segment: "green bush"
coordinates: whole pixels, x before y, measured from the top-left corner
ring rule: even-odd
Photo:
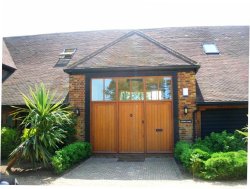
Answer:
[[[65,138],[63,139],[62,140],[63,143],[60,146],[59,144],[59,148],[62,148],[66,146],[75,142],[76,140],[76,127],[75,129],[77,118],[76,120],[76,116],[71,116],[71,121],[73,122],[69,123],[66,123],[62,125],[61,124],[61,128],[65,131]]]
[[[246,144],[245,144],[242,136],[240,136],[236,131],[234,134],[228,133],[225,131],[224,131],[220,133],[216,133],[212,132],[209,136],[206,136],[204,140],[199,140],[198,139],[197,144],[203,145],[209,148],[211,151],[216,152],[221,152],[236,151],[244,149],[246,149]]]
[[[205,166],[204,161],[205,161],[211,157],[210,153],[207,152],[202,150],[203,149],[196,148],[191,150],[193,151],[192,152],[190,156],[189,162],[191,171],[192,171],[193,175],[199,176],[200,173],[204,170]]]
[[[247,152],[242,150],[241,151],[235,152],[221,152],[212,154],[211,158],[206,161],[205,164],[205,170],[201,176],[202,178],[212,180],[238,179],[245,178],[247,177]]]
[[[10,153],[17,147],[20,142],[20,138],[16,129],[8,128],[6,127],[2,127],[1,130],[1,157],[2,159],[6,159],[8,158]]]
[[[246,145],[242,139],[237,133],[231,134],[225,131],[221,133],[212,133],[203,140],[199,139],[193,144],[188,143],[183,141],[179,141],[176,145],[174,154],[176,159],[180,161],[189,171],[192,171],[193,175],[197,176],[204,179],[214,180],[233,179],[237,179],[246,178],[247,170],[247,152],[245,151]]]
[[[89,157],[91,154],[92,149],[90,144],[86,142],[75,142],[55,152],[56,153],[52,158],[51,160],[52,166],[55,172],[59,174],[59,173],[63,173],[63,172],[71,167],[75,164]]]
[[[190,149],[191,145],[191,144],[185,141],[180,141],[176,143],[174,151],[174,155],[176,159],[180,161],[181,159],[181,157],[182,153],[188,149]]]

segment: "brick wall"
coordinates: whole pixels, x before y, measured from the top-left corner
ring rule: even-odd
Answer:
[[[80,109],[80,116],[78,116],[76,130],[77,130],[77,134],[76,135],[79,140],[85,140],[85,76],[83,75],[70,75],[69,78],[69,99],[70,105],[76,108],[76,107]]]
[[[196,109],[196,85],[195,72],[191,71],[192,72],[178,72],[178,107],[179,111],[178,115],[179,121],[178,119],[179,127],[179,139],[182,140],[191,141],[193,138],[193,128],[194,122],[193,117],[193,113]],[[80,108],[80,114],[82,114],[78,117],[77,128],[77,138],[81,140],[85,140],[85,82],[85,75],[70,75],[69,82],[69,101],[71,106]],[[189,95],[186,97],[183,96],[183,88],[188,88]],[[192,120],[192,123],[181,123],[180,120]],[[184,107],[186,104],[188,107],[188,112],[185,116],[184,111]]]
[[[193,117],[193,113],[196,109],[196,83],[195,74],[194,70],[189,72],[179,72],[178,75],[178,107],[179,111],[178,115],[179,119],[179,139],[182,140],[191,141],[193,137],[193,128],[194,122]],[[183,88],[188,88],[188,96],[186,97],[183,96]],[[192,123],[181,123],[180,120],[192,120]],[[185,104],[188,108],[188,112],[185,116],[184,112],[184,108]]]

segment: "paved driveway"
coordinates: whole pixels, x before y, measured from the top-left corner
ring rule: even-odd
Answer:
[[[80,165],[51,183],[53,185],[76,185],[85,186],[89,188],[96,187],[106,188],[129,187],[141,187],[145,188],[164,187],[179,187],[181,188],[190,186],[191,187],[204,188],[208,187],[209,188],[213,187],[224,188],[246,188],[246,181],[228,182],[208,182],[197,180],[193,180],[192,176],[183,175],[178,166],[175,162],[174,158],[170,157],[152,158],[147,158],[142,162],[124,162],[118,161],[118,158],[105,158],[91,157]]]

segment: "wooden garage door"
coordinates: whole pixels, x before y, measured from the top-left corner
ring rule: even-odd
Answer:
[[[147,139],[146,144],[147,142],[147,152],[150,153],[161,153],[172,152],[173,146],[173,136],[172,115],[172,111],[170,111],[172,108],[172,102],[161,102],[157,101],[159,102],[146,102],[146,108],[145,114],[147,115],[146,118],[147,128],[146,126]]]
[[[114,78],[92,79],[91,110],[91,142],[93,146],[93,151],[96,153],[100,152],[113,153],[161,153],[172,152],[173,146],[172,91],[172,82],[171,77],[165,77],[160,77],[121,78]]]
[[[143,102],[121,102],[123,103],[119,103],[119,152],[122,153],[143,153],[144,151],[144,128],[143,107]]]
[[[116,151],[116,134],[117,130],[116,123],[116,111],[117,113],[116,107],[116,103],[112,102],[106,103],[108,102],[94,102],[96,103],[92,103],[92,108],[91,119],[92,125],[91,123],[92,135],[92,140],[93,150],[94,152],[98,152],[115,153]]]

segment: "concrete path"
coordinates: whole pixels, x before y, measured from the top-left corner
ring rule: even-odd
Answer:
[[[94,188],[98,187],[103,188],[126,188],[130,187],[141,188],[169,187],[180,188],[189,187],[196,188],[212,188],[246,188],[246,181],[228,182],[207,182],[195,179],[189,176],[183,175],[175,161],[172,157],[156,158],[146,158],[144,162],[121,162],[116,158],[105,158],[91,157],[76,168],[65,174],[50,184],[55,185],[70,185],[85,186],[88,188]]]

